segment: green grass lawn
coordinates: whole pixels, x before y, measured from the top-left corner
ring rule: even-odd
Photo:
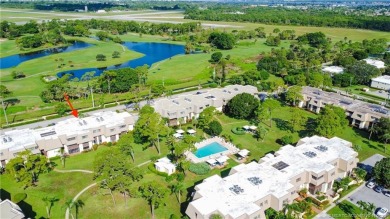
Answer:
[[[92,174],[80,173],[63,173],[52,172],[40,175],[38,185],[35,187],[31,187],[24,190],[22,189],[20,184],[16,183],[10,175],[4,174],[0,176],[1,198],[7,198],[7,192],[11,197],[18,193],[26,193],[27,197],[23,202],[19,204],[26,216],[32,218],[46,218],[47,216],[45,208],[45,204],[41,199],[47,196],[51,197],[55,196],[60,200],[55,203],[52,209],[52,218],[63,218],[65,214],[65,208],[63,208],[64,203],[75,196],[80,191],[85,187],[92,183]]]
[[[332,217],[337,218],[350,219],[354,219],[358,217],[356,216],[362,214],[362,211],[357,206],[350,202],[346,200],[343,201],[331,209],[326,213]]]

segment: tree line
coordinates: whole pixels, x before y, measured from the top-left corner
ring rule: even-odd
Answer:
[[[376,16],[356,15],[358,14],[345,13],[345,11],[333,10],[319,8],[297,9],[290,9],[283,7],[248,7],[217,5],[203,10],[199,9],[190,8],[185,11],[185,19],[218,21],[239,22],[247,22],[271,24],[286,25],[314,26],[329,27],[343,27],[367,29],[386,31],[390,31],[390,18],[384,15]]]

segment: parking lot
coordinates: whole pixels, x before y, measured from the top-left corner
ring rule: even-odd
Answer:
[[[356,191],[356,192],[349,197],[347,199],[357,205],[357,202],[361,200],[361,201],[373,203],[376,207],[375,213],[380,207],[386,207],[384,208],[390,209],[390,197],[385,196],[383,192],[385,191],[385,189],[382,193],[378,193],[373,190],[375,189],[371,189],[366,186],[364,186]],[[374,155],[358,164],[359,167],[364,169],[368,172],[370,172],[375,164],[377,162],[381,160],[384,156],[377,154]]]
[[[390,197],[385,196],[383,193],[378,193],[373,190],[375,189],[371,189],[365,186],[361,188],[347,199],[357,205],[357,202],[361,200],[365,202],[369,202],[374,204],[376,207],[376,209],[380,207],[384,207],[388,209],[390,209]]]

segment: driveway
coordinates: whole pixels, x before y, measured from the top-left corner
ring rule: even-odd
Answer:
[[[367,172],[371,172],[372,168],[376,165],[374,164],[379,161],[385,157],[379,154],[376,154],[374,155],[359,163],[358,162],[358,167],[359,167],[367,171]]]

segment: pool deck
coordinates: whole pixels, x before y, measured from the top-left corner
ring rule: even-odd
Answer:
[[[195,143],[194,146],[198,149],[208,145],[214,142],[216,142],[223,146],[224,147],[228,149],[225,151],[200,158],[196,157],[196,155],[190,151],[186,151],[185,154],[188,160],[192,162],[193,163],[199,163],[204,162],[210,159],[216,159],[220,157],[225,155],[226,156],[240,152],[239,151],[239,150],[236,146],[229,142],[226,142],[223,138],[216,136],[218,137],[214,137],[210,138],[198,143]]]

